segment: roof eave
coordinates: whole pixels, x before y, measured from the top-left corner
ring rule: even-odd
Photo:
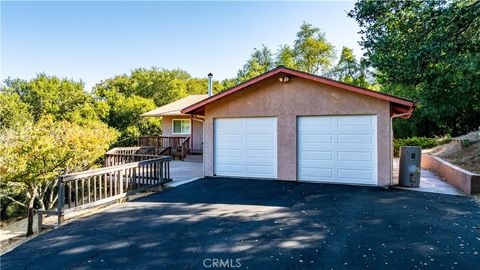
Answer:
[[[327,78],[280,66],[279,67],[255,77],[238,85],[207,98],[182,109],[181,112],[185,114],[199,114],[204,113],[204,106],[214,101],[250,86],[258,82],[280,73],[285,73],[289,75],[295,76],[325,84],[335,87],[377,98],[388,101],[394,104],[397,104],[401,107],[413,108],[415,106],[415,102],[410,100],[383,93],[365,88],[360,87],[329,79]]]

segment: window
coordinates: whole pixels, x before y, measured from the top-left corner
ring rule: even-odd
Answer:
[[[174,119],[173,122],[173,134],[190,134],[190,132],[191,124],[190,119]]]

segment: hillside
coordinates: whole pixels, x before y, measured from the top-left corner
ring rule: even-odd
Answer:
[[[442,158],[466,170],[476,173],[480,173],[480,131],[476,131],[459,137],[453,138],[451,142],[425,151],[426,152]]]

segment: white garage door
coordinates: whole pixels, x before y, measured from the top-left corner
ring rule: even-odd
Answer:
[[[235,176],[246,177],[277,178],[277,123],[276,118],[271,118],[263,117],[261,118],[223,118],[214,120],[214,174],[220,176]]]
[[[298,176],[300,180],[320,182],[329,182],[377,185],[377,155],[376,116],[366,115],[350,116],[328,116],[298,117]]]

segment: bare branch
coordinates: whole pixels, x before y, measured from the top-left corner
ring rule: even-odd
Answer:
[[[19,201],[5,194],[0,194],[0,197],[4,197],[12,201],[13,202],[22,206],[28,208],[26,204]]]

